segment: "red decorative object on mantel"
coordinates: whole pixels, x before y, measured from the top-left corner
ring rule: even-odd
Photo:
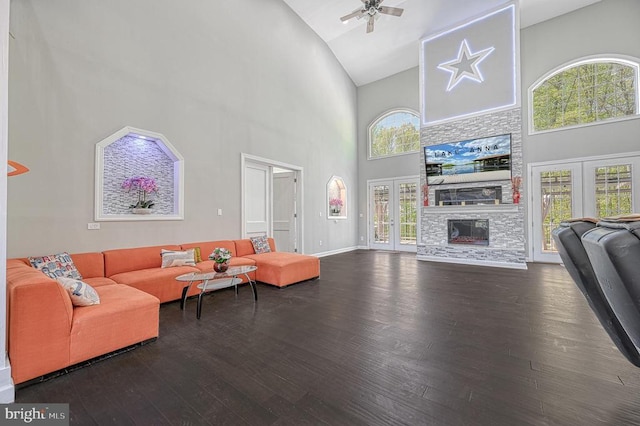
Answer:
[[[428,185],[426,182],[423,186],[422,190],[423,192],[423,206],[429,206],[429,192]]]
[[[522,178],[519,176],[515,176],[511,178],[512,188],[512,194],[513,204],[519,204],[521,194],[520,193],[520,187],[522,182]]]

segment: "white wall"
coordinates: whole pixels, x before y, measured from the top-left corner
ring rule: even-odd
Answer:
[[[125,1],[18,0],[12,2],[9,83],[10,87],[9,158],[29,166],[31,172],[12,179],[8,189],[8,253],[10,257],[62,251],[79,252],[112,248],[240,237],[240,152],[304,167],[305,252],[312,253],[356,245],[355,217],[336,224],[317,214],[326,211],[325,185],[332,174],[342,176],[353,189],[357,187],[356,88],[328,48],[281,0],[236,0],[227,2],[151,0]],[[94,144],[126,125],[163,133],[185,158],[185,221],[104,223],[100,231],[87,231],[87,222],[92,222],[94,197]],[[351,197],[350,211],[356,211],[356,197]],[[223,208],[223,217],[214,213]]]
[[[368,127],[376,119],[389,110],[399,108],[407,108],[420,112],[419,85],[419,71],[417,67],[399,73],[373,83],[358,87],[358,146],[359,186],[358,184],[359,195],[358,204],[359,212],[363,214],[363,218],[359,218],[358,229],[359,235],[366,239],[367,233],[367,180],[413,175],[418,176],[420,172],[421,153],[408,154],[372,160],[368,160]]]

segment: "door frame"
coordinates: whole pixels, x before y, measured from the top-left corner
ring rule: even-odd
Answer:
[[[625,152],[592,156],[584,157],[569,158],[561,160],[554,160],[527,164],[527,192],[528,196],[527,211],[527,215],[528,225],[526,229],[528,233],[527,238],[527,246],[528,250],[527,261],[533,262],[534,245],[533,236],[533,199],[534,195],[533,186],[533,167],[558,165],[557,166],[575,163],[580,163],[582,168],[582,163],[597,161],[605,161],[625,158],[631,156],[640,156],[640,151],[633,151],[629,152]],[[640,199],[636,201],[640,204]]]
[[[417,185],[416,189],[417,193],[416,204],[417,213],[416,230],[416,252],[417,250],[417,245],[421,240],[421,206],[420,202],[421,198],[420,191],[420,175],[410,175],[408,176],[400,176],[385,178],[368,179],[366,187],[367,213],[367,248],[372,250],[372,237],[371,233],[373,217],[371,207],[371,185],[378,183],[388,182],[392,182],[392,191],[395,197],[397,183],[400,181],[408,181],[415,180]],[[393,208],[394,222],[395,224],[395,218],[397,206],[395,204]],[[394,241],[393,245],[395,246],[395,229],[393,235]],[[395,251],[405,251],[407,250],[398,250],[396,247]],[[408,252],[414,252],[412,250]]]
[[[245,153],[241,153],[241,193],[240,197],[241,205],[241,234],[244,239],[246,235],[245,208],[245,169],[247,162],[266,166],[270,168],[270,177],[272,174],[271,168],[275,167],[290,170],[296,172],[297,176],[296,205],[296,214],[297,224],[296,228],[298,247],[298,252],[304,254],[304,202],[304,189],[303,180],[304,172],[303,167]],[[270,187],[267,201],[270,212],[269,236],[273,235],[273,222],[272,186],[270,183]]]

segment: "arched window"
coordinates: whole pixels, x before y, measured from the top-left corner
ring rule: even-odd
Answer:
[[[639,67],[638,63],[626,59],[598,57],[578,60],[551,72],[539,80],[529,91],[530,107],[530,132],[532,133],[570,127],[581,126],[604,121],[638,116],[638,87]]]
[[[369,159],[374,159],[408,153],[418,152],[420,148],[420,123],[418,114],[412,110],[404,109],[396,109],[387,112],[375,120],[369,127]]]

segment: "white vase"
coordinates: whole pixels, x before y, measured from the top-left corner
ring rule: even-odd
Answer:
[[[133,214],[149,214],[153,213],[153,210],[150,208],[133,208],[132,211]]]

